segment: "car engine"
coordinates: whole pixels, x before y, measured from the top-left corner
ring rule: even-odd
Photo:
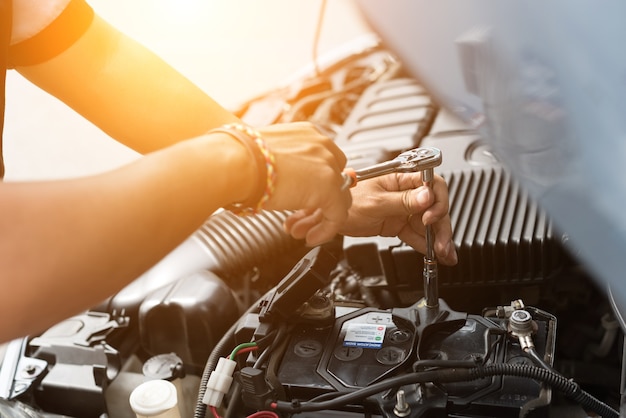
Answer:
[[[0,417],[136,417],[128,401],[133,391],[148,380],[167,380],[175,386],[179,417],[474,417],[617,417],[622,401],[623,320],[609,290],[600,287],[566,244],[568,231],[560,231],[510,174],[481,136],[438,105],[420,81],[406,74],[400,60],[372,38],[362,46],[281,87],[253,99],[236,111],[251,126],[307,120],[332,137],[348,156],[348,165],[357,169],[394,158],[403,151],[430,146],[442,151],[443,161],[435,171],[446,179],[450,195],[450,214],[460,263],[454,267],[438,266],[437,282],[424,284],[425,258],[395,237],[337,237],[333,242],[312,249],[284,234],[281,225],[288,213],[267,211],[254,216],[239,217],[227,211],[218,212],[164,262],[98,306],[40,333],[6,344],[0,372]]]

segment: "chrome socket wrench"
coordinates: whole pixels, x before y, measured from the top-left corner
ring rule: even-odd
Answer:
[[[442,155],[439,149],[431,147],[422,147],[403,152],[394,159],[357,170],[347,169],[343,172],[344,180],[343,189],[355,186],[359,181],[397,172],[422,172],[422,181],[426,187],[432,187],[432,182],[434,178],[434,168],[442,164]],[[424,281],[424,299],[427,307],[438,307],[438,269],[434,249],[434,239],[431,225],[427,225],[425,230],[426,252],[424,259],[423,277]]]

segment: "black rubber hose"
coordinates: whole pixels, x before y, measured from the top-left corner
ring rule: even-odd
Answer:
[[[207,268],[221,277],[234,275],[248,270],[264,262],[280,256],[293,249],[303,246],[302,241],[296,240],[283,230],[283,223],[291,212],[285,211],[263,211],[253,216],[238,216],[229,211],[221,211],[210,217],[204,225],[195,232],[194,237],[209,249],[214,257],[214,265]]]

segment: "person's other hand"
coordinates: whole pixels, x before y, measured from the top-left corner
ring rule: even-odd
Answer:
[[[297,239],[305,239],[308,246],[315,246],[330,240],[336,235],[348,216],[348,210],[351,204],[351,193],[347,190],[340,190],[343,183],[342,173],[346,163],[346,157],[336,144],[317,130],[312,123],[304,122],[272,125],[259,130],[275,158],[276,177],[274,193],[265,206],[266,209],[287,210],[300,210],[307,215],[304,223],[301,218],[294,219],[288,218],[285,224],[285,230]]]
[[[439,262],[446,265],[453,265],[457,263],[457,255],[452,236],[452,229],[449,214],[449,202],[447,185],[441,176],[436,175],[432,184],[432,189],[423,186],[420,173],[399,173],[379,177],[359,182],[352,190],[353,204],[349,212],[349,218],[340,231],[343,235],[358,236],[396,236],[422,254],[426,252],[425,225],[432,225],[435,253]]]

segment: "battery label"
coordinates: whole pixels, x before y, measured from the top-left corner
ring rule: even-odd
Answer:
[[[386,327],[387,326],[380,324],[348,323],[346,326],[346,332],[343,345],[351,347],[374,348],[381,348],[384,338]]]

